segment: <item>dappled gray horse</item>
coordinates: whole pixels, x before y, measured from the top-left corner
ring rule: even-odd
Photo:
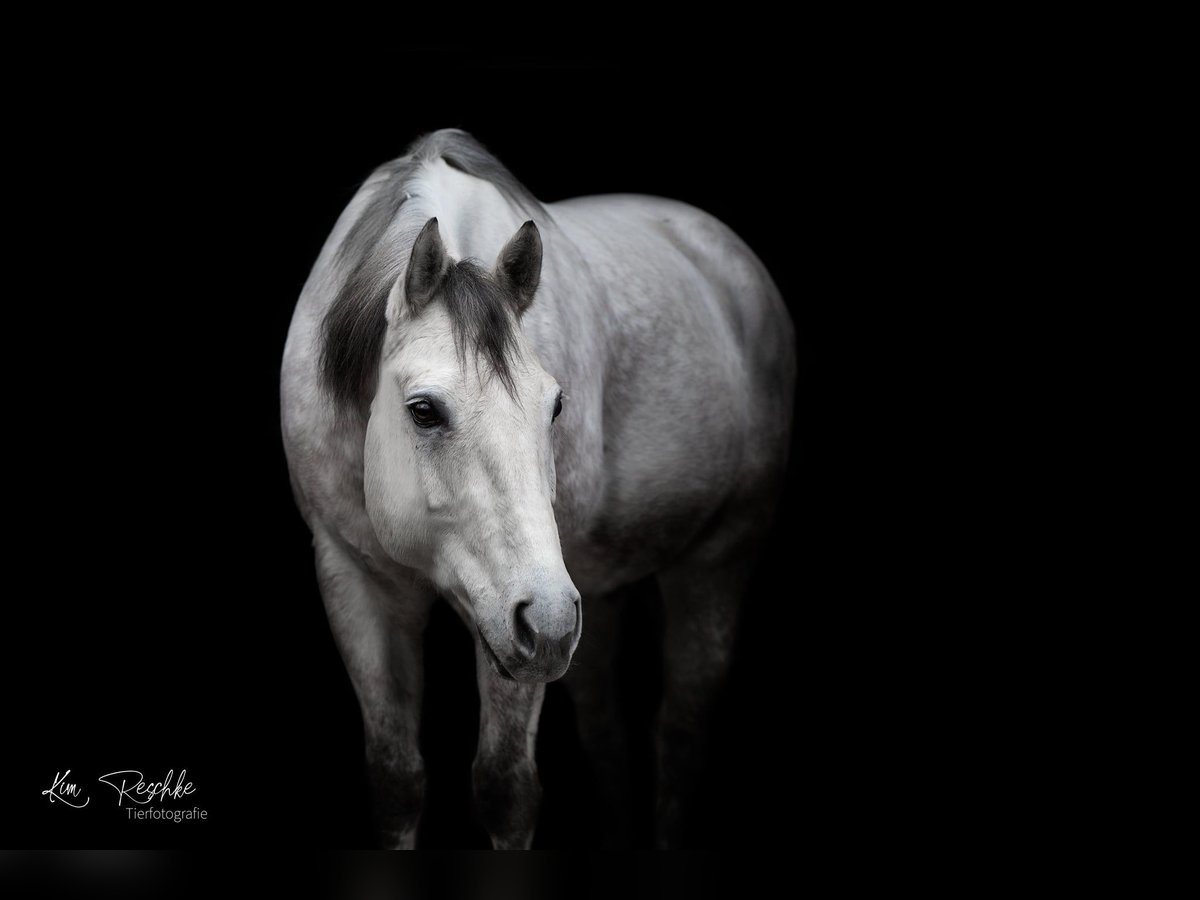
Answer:
[[[425,789],[418,730],[422,687],[422,636],[432,602],[441,595],[474,633],[482,720],[472,779],[479,811],[496,847],[528,847],[541,795],[533,754],[545,682],[567,675],[584,747],[595,761],[606,799],[619,803],[624,749],[613,708],[616,598],[623,586],[655,575],[664,602],[664,691],[658,729],[658,840],[667,847],[679,841],[682,805],[700,774],[711,701],[729,667],[735,622],[785,469],[794,373],[794,335],[784,304],[763,265],[739,238],[715,218],[680,202],[619,194],[542,204],[471,136],[450,129],[426,136],[368,178],[339,219],[301,292],[290,329],[282,367],[282,427],[295,496],[314,537],[317,573],[329,620],[361,706],[375,807],[386,844],[413,847]]]

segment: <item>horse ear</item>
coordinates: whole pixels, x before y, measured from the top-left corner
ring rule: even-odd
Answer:
[[[405,278],[405,300],[412,312],[417,312],[431,300],[439,287],[450,265],[450,261],[441,238],[437,218],[433,217],[425,224],[414,243]]]
[[[531,219],[524,223],[501,251],[496,264],[496,277],[498,282],[515,296],[518,315],[523,314],[531,304],[540,280],[542,261],[542,245],[539,230]]]

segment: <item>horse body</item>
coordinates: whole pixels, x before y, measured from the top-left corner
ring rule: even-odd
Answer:
[[[339,219],[301,294],[285,349],[282,377],[283,432],[297,502],[314,535],[318,573],[330,621],[363,709],[369,767],[385,840],[411,847],[423,797],[423,771],[417,739],[421,674],[420,636],[430,604],[441,593],[480,637],[477,663],[481,701],[481,737],[474,770],[477,803],[496,846],[529,846],[540,796],[532,753],[543,690],[535,675],[516,681],[484,635],[511,632],[509,607],[481,608],[476,592],[533,596],[544,588],[560,600],[577,588],[587,615],[567,684],[574,694],[582,741],[595,755],[600,776],[619,798],[624,750],[613,728],[611,669],[616,594],[645,575],[657,574],[665,603],[664,700],[660,728],[659,839],[669,845],[681,836],[681,798],[693,787],[703,759],[694,746],[731,655],[734,621],[786,462],[794,369],[792,327],[774,284],[754,254],[717,219],[679,202],[629,195],[583,198],[543,206],[524,195],[498,163],[462,132],[437,132],[367,181]],[[432,217],[447,260],[493,260],[527,218],[535,220],[541,243],[536,299],[519,313],[519,340],[536,358],[507,418],[536,405],[555,380],[563,392],[562,413],[548,433],[552,455],[549,499],[536,477],[507,471],[502,462],[476,471],[521,487],[519,507],[550,504],[566,573],[554,573],[553,536],[501,542],[500,557],[518,567],[526,554],[540,557],[534,575],[512,588],[504,572],[463,579],[419,552],[398,562],[396,545],[426,527],[424,519],[401,520],[393,536],[377,508],[397,505],[372,459],[409,441],[406,418],[383,429],[384,398],[393,386],[377,361],[360,404],[332,387],[321,360],[332,306],[369,257],[392,245],[378,283],[389,284],[387,330],[378,357],[400,353],[401,320],[420,323],[436,341],[438,307],[404,314],[404,290],[418,229]],[[539,533],[506,507],[493,530]],[[498,394],[479,394],[480,416],[500,403]],[[532,437],[513,458],[540,458]]]

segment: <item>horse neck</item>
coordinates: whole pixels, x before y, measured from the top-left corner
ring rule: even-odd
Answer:
[[[470,176],[438,160],[424,165],[412,189],[417,202],[401,213],[412,218],[405,229],[414,235],[431,216],[436,216],[448,253],[455,259],[472,258],[490,269],[500,250],[524,222],[532,218],[541,230],[544,250],[543,285],[524,321],[524,332],[543,362],[555,362],[562,371],[571,368],[566,359],[573,354],[586,364],[585,348],[588,333],[596,334],[599,323],[589,321],[597,306],[587,302],[587,295],[594,287],[586,259],[573,242],[562,233],[550,216],[524,210],[504,196],[492,183]],[[563,315],[563,306],[576,309],[574,315]]]
[[[440,159],[425,164],[415,180],[412,192],[418,201],[402,214],[420,221],[418,227],[431,217],[437,216],[439,229],[448,253],[455,259],[474,259],[483,266],[490,268],[504,244],[530,216],[519,209],[492,184],[453,168]]]

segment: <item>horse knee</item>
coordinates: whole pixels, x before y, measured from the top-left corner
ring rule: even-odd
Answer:
[[[426,788],[425,766],[420,758],[408,759],[399,756],[388,747],[368,747],[367,767],[375,816],[382,843],[385,847],[411,849],[415,846],[417,828],[423,808]]]
[[[486,758],[476,758],[472,770],[474,794],[479,816],[497,848],[529,847],[536,825],[542,792],[536,766],[532,761],[520,761],[514,764],[509,761]]]

